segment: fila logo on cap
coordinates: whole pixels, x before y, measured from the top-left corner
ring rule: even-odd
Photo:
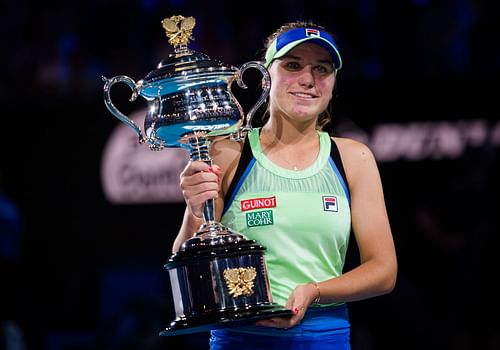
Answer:
[[[309,37],[313,36],[318,37],[320,37],[320,31],[316,29],[306,28],[305,31],[306,36]]]

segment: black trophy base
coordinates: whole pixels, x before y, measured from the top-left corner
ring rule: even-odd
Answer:
[[[252,307],[249,309],[240,309],[219,311],[212,313],[203,314],[188,318],[178,318],[170,323],[166,329],[160,332],[160,336],[171,336],[210,331],[211,330],[253,324],[257,321],[262,319],[266,319],[274,317],[289,317],[293,315],[292,311],[284,308],[275,304],[270,304],[263,306]]]

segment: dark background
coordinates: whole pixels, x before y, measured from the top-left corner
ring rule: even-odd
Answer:
[[[0,217],[2,346],[6,349],[52,350],[208,348],[206,334],[159,338],[158,333],[173,318],[167,272],[163,268],[182,218],[183,204],[114,205],[106,200],[100,184],[100,160],[108,136],[119,122],[104,108],[101,76],[127,75],[138,81],[172,51],[159,21],[176,14],[197,18],[192,48],[235,66],[259,58],[264,38],[284,22],[299,19],[312,19],[333,31],[345,64],[338,77],[335,113],[336,126],[349,125],[369,134],[378,123],[402,124],[482,120],[489,131],[499,133],[498,82],[500,76],[499,5],[497,1],[370,0],[348,1],[232,1],[142,0],[132,1],[104,0],[39,2],[20,0],[2,2],[0,27],[2,40],[0,99],[2,111],[0,146]],[[400,263],[398,285],[392,294],[351,304],[353,349],[500,349],[498,325],[497,248],[499,231],[499,137],[465,148],[457,157],[426,157],[417,161],[400,158],[379,163]],[[143,106],[140,102],[121,104],[123,112],[131,112]],[[131,91],[123,90],[125,102]]]

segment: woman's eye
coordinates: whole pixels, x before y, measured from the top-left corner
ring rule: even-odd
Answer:
[[[323,74],[328,74],[332,72],[332,69],[328,68],[330,67],[322,66],[318,66],[317,65],[316,70],[319,72]]]
[[[300,68],[300,67],[299,63],[292,61],[286,63],[286,67],[287,69],[296,70]]]

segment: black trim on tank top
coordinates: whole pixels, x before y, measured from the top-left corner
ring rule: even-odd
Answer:
[[[345,183],[348,189],[349,189],[349,183],[348,183],[346,175],[338,148],[335,141],[330,137],[331,145],[330,157],[332,158],[342,176]]]
[[[225,200],[232,198],[233,193],[239,181],[253,157],[253,155],[250,144],[248,134],[244,140],[243,146],[241,154],[236,171],[227,192],[225,196]]]

